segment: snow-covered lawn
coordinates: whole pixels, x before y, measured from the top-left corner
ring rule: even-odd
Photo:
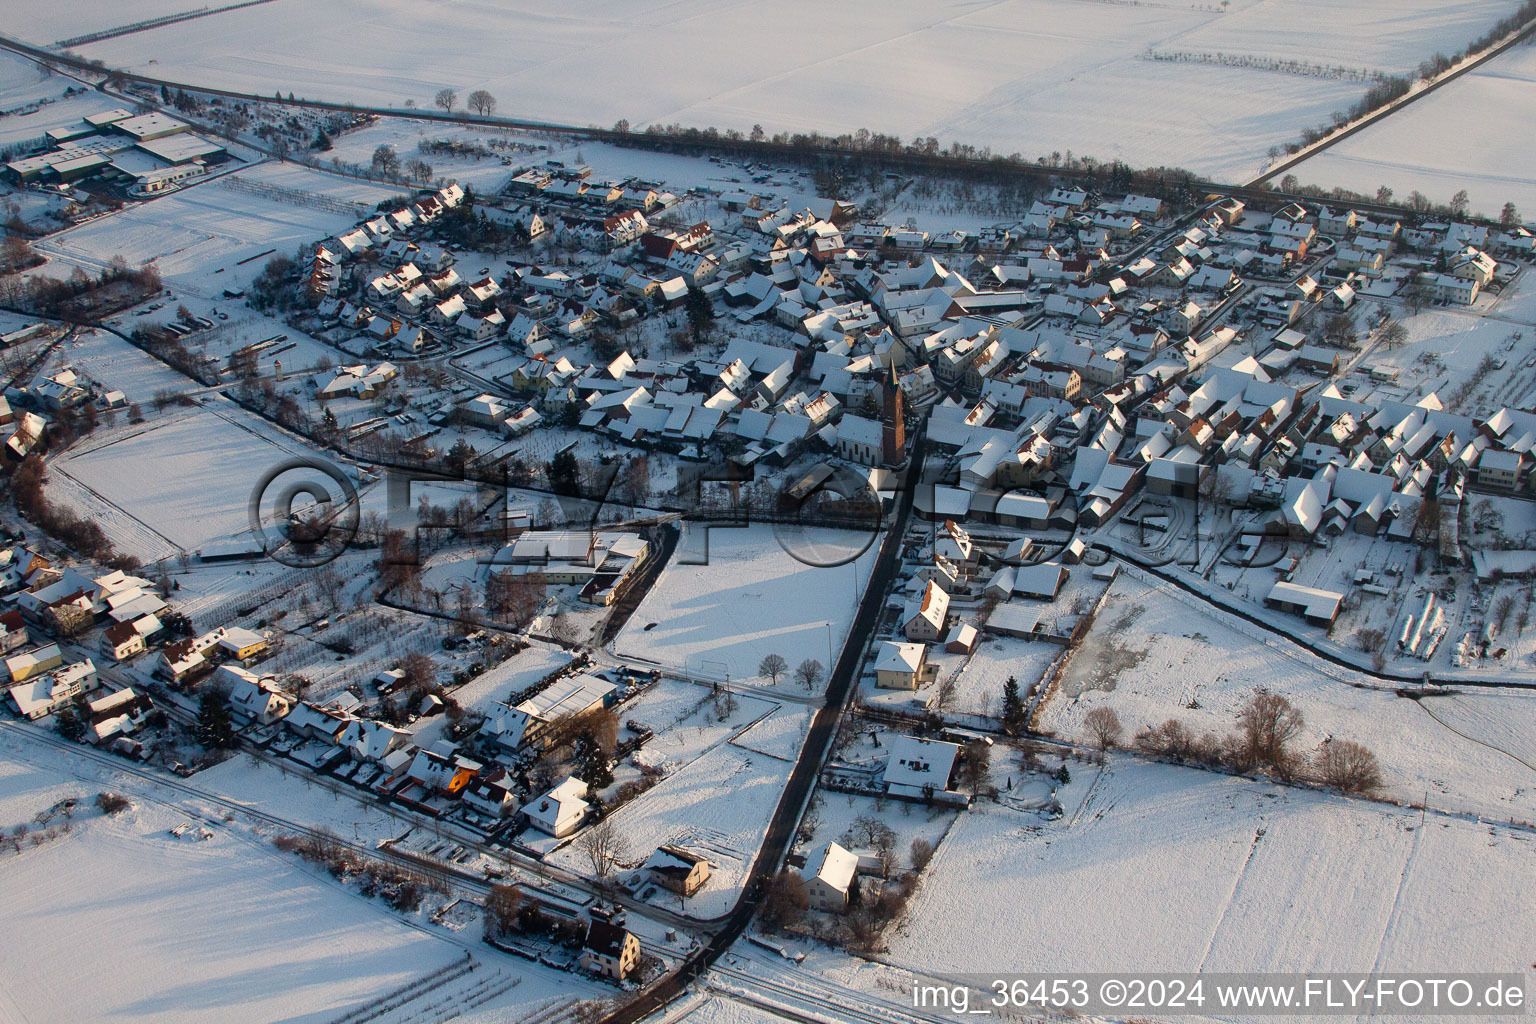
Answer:
[[[1527,123],[1531,88],[1536,81],[1536,48],[1524,45],[1515,47],[1416,103],[1298,165],[1292,172],[1305,184],[1340,186],[1373,195],[1382,184],[1394,189],[1399,199],[1416,189],[1437,203],[1448,203],[1456,191],[1467,190],[1472,212],[1497,218],[1504,203],[1513,201],[1529,218],[1536,209],[1536,178],[1532,172],[1529,146],[1512,126]],[[1439,144],[1453,138],[1455,145]]]
[[[652,730],[654,734],[636,757],[644,763],[673,770],[689,763],[706,751],[773,712],[776,706],[773,702],[750,695],[734,695],[734,709],[722,717],[720,713],[726,706],[723,698],[717,699],[710,687],[662,677],[618,710],[623,722],[633,721]]]
[[[487,89],[501,99],[498,114],[579,124],[673,123],[746,130],[851,132],[861,127],[906,137],[931,136],[1028,156],[1068,151],[1143,165],[1174,164],[1229,178],[1257,171],[1269,146],[1353,103],[1366,84],[1228,67],[1149,61],[1146,50],[1269,51],[1275,37],[1291,36],[1295,50],[1328,37],[1314,5],[1263,3],[1253,24],[1235,26],[1236,46],[1226,44],[1226,19],[1215,5],[1085,4],[1064,0],[1008,0],[990,5],[865,0],[829,6],[797,0],[764,21],[759,6],[738,0],[701,10],[653,3],[619,9],[590,0],[565,5],[557,18],[530,0],[491,6],[460,0],[431,6],[340,0],[279,13],[258,6],[83,46],[86,56],[176,79],[266,94],[278,89],[311,98],[400,106],[408,99],[425,108],[439,88]],[[1454,49],[1512,7],[1502,3],[1464,3],[1410,25],[1376,6],[1346,21],[1325,45],[1343,61],[1361,39],[1371,40],[1363,59],[1408,67],[1437,49]],[[39,41],[50,42],[52,21],[17,28]],[[910,63],[915,73],[893,75],[890,69]]]
[[[952,710],[971,714],[995,716],[1001,713],[1003,685],[1008,677],[1015,678],[1022,694],[1039,682],[1052,663],[1062,654],[1063,648],[1056,644],[992,634],[985,634],[957,678]]]
[[[734,906],[751,860],[756,854],[789,773],[790,763],[722,743],[616,812],[610,819],[630,847],[625,861],[638,865],[658,846],[671,842],[705,854],[714,866],[705,887],[687,901],[686,913],[701,920],[720,916]],[[569,842],[551,856],[553,864],[590,875],[591,866],[585,854]]]
[[[1423,829],[1416,814],[1187,769],[1113,760],[1101,781],[1085,767],[1062,792],[1068,814],[1055,824],[986,803],[960,816],[926,873],[906,926],[891,938],[891,961],[919,972],[1134,971],[1398,971],[1446,968],[1519,970],[1536,935],[1536,916],[1521,895],[1536,879],[1531,836],[1450,818],[1431,818]]]
[[[781,654],[791,671],[805,659],[814,659],[826,667],[830,664],[829,649],[842,644],[878,547],[872,544],[853,564],[827,568],[810,567],[787,553],[766,524],[746,528],[709,530],[708,565],[682,564],[681,559],[695,553],[681,545],[613,644],[619,654],[643,659],[705,679],[770,682],[757,672],[764,655]],[[777,685],[803,693],[787,672]]]
[[[1536,724],[1536,692],[1469,689],[1453,697],[1430,697],[1416,703],[1384,689],[1364,688],[1366,675],[1335,667],[1166,585],[1145,583],[1122,571],[1112,595],[1041,716],[1041,727],[1068,738],[1088,739],[1083,717],[1096,706],[1114,707],[1125,728],[1124,742],[1129,743],[1138,729],[1178,717],[1194,732],[1226,735],[1233,727],[1237,708],[1258,685],[1285,696],[1302,711],[1307,723],[1296,749],[1311,753],[1325,738],[1354,739],[1372,749],[1380,761],[1386,795],[1404,802],[1419,802],[1428,793],[1430,806],[1484,814],[1496,819],[1536,820],[1536,793],[1526,745],[1502,750],[1505,741]],[[1466,739],[1436,719],[1467,724],[1454,726],[1474,738]]]
[[[747,750],[792,762],[798,756],[815,711],[813,708],[798,704],[786,704],[751,726],[732,740],[734,744]]]

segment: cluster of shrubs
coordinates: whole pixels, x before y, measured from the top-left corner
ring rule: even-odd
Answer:
[[[274,839],[274,845],[281,850],[297,854],[306,861],[322,865],[339,881],[355,881],[364,896],[381,898],[396,910],[408,913],[418,910],[427,892],[448,893],[447,881],[441,875],[389,864],[363,856],[323,831],[308,835],[281,835]]]

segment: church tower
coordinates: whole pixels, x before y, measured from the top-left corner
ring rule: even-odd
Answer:
[[[882,406],[882,456],[885,464],[892,465],[900,462],[906,444],[903,395],[897,382],[893,365],[883,385]]]

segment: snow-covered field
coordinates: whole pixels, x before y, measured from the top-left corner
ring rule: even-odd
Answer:
[[[165,830],[178,824],[174,814],[161,811],[92,822],[74,835],[26,852],[0,872],[7,934],[26,937],[30,968],[10,973],[2,984],[8,1004],[26,1020],[123,1018],[186,1021],[322,1020],[461,958],[463,950],[391,920],[378,908],[304,873],[299,861],[222,831],[207,843],[170,837]]]
[[[681,564],[685,545],[681,546],[614,642],[615,651],[707,679],[768,682],[757,673],[762,658],[772,652],[783,656],[791,670],[807,658],[830,666],[829,647],[838,648],[847,632],[863,585],[867,580],[878,548],[873,544],[851,565],[813,569],[784,551],[767,525],[709,530],[708,565]],[[777,685],[802,692],[786,672]]]
[[[1113,706],[1125,727],[1123,741],[1129,743],[1138,729],[1178,717],[1195,733],[1231,731],[1238,706],[1259,684],[1285,696],[1302,711],[1307,723],[1297,749],[1310,752],[1327,737],[1358,740],[1373,750],[1381,764],[1385,795],[1410,803],[1428,796],[1431,807],[1484,814],[1496,820],[1536,821],[1536,770],[1530,767],[1525,746],[1504,749],[1504,740],[1529,729],[1536,716],[1536,692],[1469,689],[1455,696],[1412,701],[1395,696],[1392,691],[1360,687],[1369,681],[1364,674],[1337,668],[1224,613],[1210,609],[1168,585],[1143,583],[1122,571],[1111,596],[1041,717],[1041,727],[1066,737],[1087,739],[1083,719],[1095,706]]]
[[[185,416],[155,420],[147,424],[117,431],[50,465],[50,494],[94,515],[116,547],[146,562],[249,532],[248,505],[252,489],[264,473],[284,460],[307,453],[303,446],[230,403],[215,398],[215,404]]]
[[[0,825],[9,831],[68,795],[79,799],[68,833],[0,857],[0,932],[25,937],[35,962],[0,979],[0,1019],[21,1021],[126,1019],[326,1022],[399,991],[398,1007],[363,1010],[382,1023],[453,1015],[484,1023],[542,1018],[555,1004],[606,994],[601,985],[490,951],[481,944],[474,913],[448,915],[445,927],[428,927],[425,916],[405,918],[270,845],[271,830],[206,801],[37,741],[30,727],[0,726]],[[238,758],[196,776],[196,784],[221,793],[220,777],[232,784],[228,795],[369,841],[398,833],[404,826],[357,804],[350,815],[339,813],[330,793]],[[101,817],[91,802],[104,789],[129,795],[134,807],[117,818]],[[185,821],[196,827],[182,839],[167,833]],[[454,972],[429,980],[426,976],[446,967]]]
[[[1536,918],[1521,895],[1536,879],[1530,835],[1433,815],[1423,828],[1418,814],[1174,767],[1113,761],[1100,781],[1086,767],[1062,793],[1067,815],[1055,824],[985,803],[961,816],[935,855],[905,926],[891,938],[891,961],[919,972],[1133,971],[1378,971],[1440,969],[1519,970],[1536,938]],[[999,944],[997,936],[1027,936],[1028,940]]]
[[[1518,3],[1477,0],[1355,0],[1343,5],[1324,0],[1268,0],[1237,7],[1225,17],[1214,19],[1158,49],[1165,51],[1257,55],[1269,58],[1398,74],[1414,74],[1420,61],[1436,52],[1453,53],[1467,41],[1481,35],[1493,21],[1516,10]]]
[[[290,256],[300,245],[351,226],[356,217],[326,212],[313,206],[287,203],[235,191],[222,181],[214,179],[54,235],[40,246],[44,251],[77,261],[91,269],[104,265],[113,255],[122,255],[132,266],[154,259],[162,274],[175,283],[197,287],[204,294],[217,294],[217,290],[247,286],[264,264],[259,260],[238,267],[236,262],[271,249]],[[332,177],[308,170],[306,174],[327,182]]]
[[[70,78],[49,73],[33,62],[8,51],[0,54],[0,111],[10,112],[0,118],[0,146],[10,146],[39,139],[49,130],[76,125],[85,116],[111,109],[120,104],[113,97],[97,92]],[[67,90],[75,90],[75,95],[64,97]]]
[[[1009,0],[981,7],[966,3],[862,0],[830,7],[799,0],[764,17],[760,6],[739,0],[698,8],[651,1],[618,9],[590,0],[563,6],[556,16],[531,0],[491,6],[460,0],[431,6],[339,0],[323,5],[253,7],[83,46],[86,56],[198,84],[399,107],[409,100],[426,108],[439,88],[486,89],[501,99],[498,114],[579,124],[676,123],[745,130],[849,132],[862,127],[906,137],[931,136],[1030,156],[1069,151],[1144,165],[1182,164],[1211,175],[1238,176],[1257,170],[1268,148],[1351,103],[1365,84],[1216,65],[1149,61],[1145,51],[1251,52],[1282,57],[1317,46],[1340,62],[1406,69],[1438,49],[1455,49],[1514,6],[1506,0],[1435,6],[1374,3],[1347,17],[1319,18],[1316,5],[1263,0],[1229,5],[1087,4],[1064,0]],[[58,32],[56,21],[17,28],[41,42]]]
[[[1523,132],[1511,128],[1528,122],[1530,97],[1536,78],[1536,45],[1522,44],[1404,109],[1295,167],[1292,172],[1305,184],[1343,187],[1370,194],[1383,184],[1393,189],[1400,200],[1416,189],[1438,203],[1447,203],[1458,190],[1467,190],[1472,211],[1496,218],[1505,202],[1514,202],[1529,220],[1536,208],[1536,178]]]

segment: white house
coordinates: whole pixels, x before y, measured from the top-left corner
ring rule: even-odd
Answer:
[[[211,685],[227,687],[230,707],[233,712],[256,725],[269,725],[286,716],[293,707],[293,699],[279,688],[274,678],[261,676],[237,666],[225,665],[216,670]]]
[[[590,805],[584,798],[587,791],[587,783],[574,777],[569,777],[546,793],[524,805],[520,812],[531,826],[557,838],[568,835],[579,827],[588,812]]]
[[[957,744],[899,734],[890,740],[888,757],[884,777],[887,792],[892,795],[928,799],[935,793],[948,791],[950,777],[960,750]]]
[[[926,644],[911,642],[904,643],[887,641],[880,644],[874,664],[878,686],[886,688],[915,690],[921,681],[926,659]]]
[[[907,602],[902,613],[903,631],[909,641],[935,642],[943,638],[946,617],[950,599],[947,592],[930,580],[925,586],[920,596]]]
[[[846,910],[858,865],[858,857],[835,842],[828,842],[825,846],[809,857],[802,872],[811,907],[817,910],[838,913]]]

